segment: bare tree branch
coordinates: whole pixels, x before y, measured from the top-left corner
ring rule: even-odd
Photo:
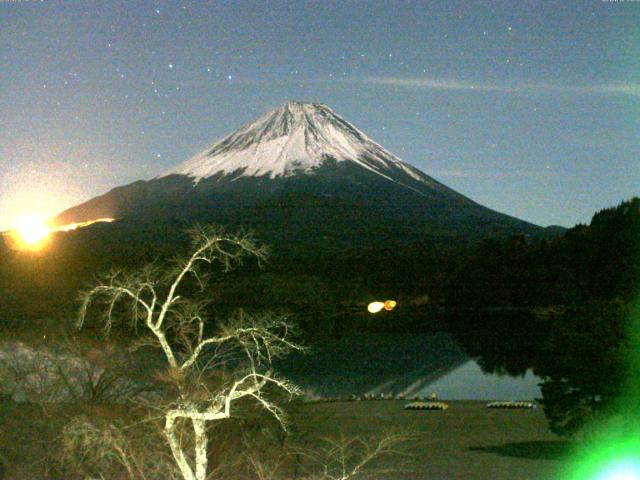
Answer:
[[[181,297],[180,291],[186,278],[191,276],[203,291],[206,285],[206,277],[199,269],[204,265],[219,264],[223,271],[228,271],[240,264],[244,257],[253,257],[260,263],[266,260],[267,250],[262,246],[258,246],[249,234],[229,235],[219,229],[208,226],[191,229],[192,251],[190,256],[176,262],[164,271],[155,265],[150,265],[134,273],[113,272],[102,279],[99,284],[83,294],[78,320],[78,328],[85,323],[89,306],[97,300],[105,301],[104,327],[106,334],[112,329],[116,315],[116,306],[121,304],[130,308],[131,324],[135,329],[140,321],[150,333],[141,343],[145,344],[154,343],[161,347],[168,364],[168,378],[177,388],[177,399],[161,408],[165,419],[164,432],[175,462],[185,480],[206,480],[208,465],[206,423],[231,417],[235,402],[244,398],[253,399],[266,410],[286,429],[284,413],[268,396],[265,390],[269,385],[293,395],[300,393],[296,386],[275,376],[271,368],[272,360],[301,347],[292,340],[292,327],[286,317],[273,315],[253,316],[240,312],[218,328],[217,334],[206,337],[206,302],[197,302]],[[210,388],[205,381],[205,372],[215,367],[222,368],[233,354],[232,380],[215,388]],[[191,422],[193,439],[185,444],[176,425],[185,421]],[[190,456],[185,450],[185,445],[192,445],[194,449]]]
[[[391,431],[385,433],[381,436],[368,439],[358,437],[354,438],[346,438],[342,436],[338,439],[326,438],[322,439],[320,447],[312,449],[299,450],[298,455],[306,458],[311,464],[316,466],[318,473],[311,478],[321,480],[345,480],[360,478],[365,474],[368,479],[373,475],[379,475],[383,478],[393,478],[392,474],[397,473],[397,469],[382,469],[372,467],[375,461],[387,455],[402,456],[407,456],[406,445],[414,439],[414,435]]]

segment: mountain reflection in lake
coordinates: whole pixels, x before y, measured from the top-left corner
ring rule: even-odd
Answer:
[[[471,360],[451,334],[440,332],[433,334],[383,334],[345,335],[340,337],[317,339],[306,354],[292,356],[278,363],[280,373],[303,387],[308,394],[320,398],[347,397],[351,395],[377,394],[410,397],[435,392],[442,399],[468,399],[489,400],[532,399],[541,396],[537,384],[540,380],[529,373],[522,377],[513,377],[484,374],[476,362]]]
[[[542,380],[529,371],[522,377],[484,373],[476,361],[470,360],[463,364],[427,386],[418,393],[422,395],[427,395],[433,392],[437,394],[439,398],[453,400],[533,400],[542,396],[538,385]]]

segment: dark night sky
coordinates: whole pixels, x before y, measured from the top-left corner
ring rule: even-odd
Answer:
[[[640,193],[640,1],[582,1],[542,2],[487,1],[397,2],[353,1],[230,2],[78,1],[0,1],[0,227],[8,227],[18,214],[33,212],[49,215],[118,185],[152,177],[187,158],[248,121],[289,99],[324,102],[395,154],[458,191],[487,206],[541,225],[586,223],[594,212]]]

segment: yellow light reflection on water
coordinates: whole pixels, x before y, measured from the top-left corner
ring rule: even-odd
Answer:
[[[367,309],[371,314],[377,313],[384,309],[384,310],[389,311],[393,310],[397,306],[397,302],[393,300],[387,300],[383,302],[379,301],[372,302],[368,304]]]
[[[367,310],[371,313],[377,313],[381,311],[384,307],[384,303],[382,302],[372,302],[367,306]]]

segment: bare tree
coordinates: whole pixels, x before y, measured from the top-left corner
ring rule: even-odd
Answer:
[[[417,436],[411,433],[396,431],[387,431],[368,437],[346,437],[342,435],[338,438],[318,438],[310,439],[313,446],[305,445],[295,445],[274,458],[264,462],[260,456],[251,451],[246,455],[249,466],[258,480],[276,480],[286,478],[313,480],[346,480],[384,478],[382,479],[394,478],[402,471],[406,471],[404,460],[409,457],[408,448],[409,444],[417,440]],[[387,457],[394,457],[392,464]]]
[[[132,327],[146,329],[148,335],[143,343],[160,347],[168,366],[164,378],[175,386],[175,397],[159,407],[164,420],[163,428],[172,456],[185,480],[206,480],[208,467],[208,450],[207,423],[231,417],[235,404],[241,399],[252,399],[269,412],[286,428],[285,420],[281,410],[266,394],[270,386],[280,389],[291,395],[299,393],[297,387],[275,375],[271,367],[272,359],[302,348],[291,340],[291,326],[285,317],[269,315],[257,317],[240,312],[218,328],[215,334],[206,335],[206,302],[185,298],[180,294],[192,281],[203,290],[207,284],[207,275],[201,270],[204,265],[219,264],[224,272],[230,270],[248,256],[263,262],[266,257],[266,248],[258,246],[249,235],[230,235],[211,227],[200,227],[191,231],[192,248],[190,256],[176,261],[166,270],[152,264],[132,273],[112,272],[101,280],[98,285],[83,294],[78,327],[85,323],[88,307],[97,300],[103,300],[104,330],[109,333],[123,304],[128,308],[128,316]],[[180,426],[185,422],[191,423],[191,438],[184,440]]]
[[[130,379],[131,359],[126,355],[126,351],[107,349],[96,356],[96,349],[89,350],[68,338],[64,338],[51,345],[29,345],[18,342],[5,346],[4,351],[0,351],[0,378],[4,379],[0,387],[0,395],[4,394],[18,401],[37,403],[42,406],[61,402],[120,403],[155,394],[154,383]]]
[[[316,472],[306,477],[310,480],[348,480],[358,478],[388,478],[399,471],[401,467],[376,467],[372,464],[386,456],[401,457],[407,457],[407,444],[416,437],[408,433],[390,431],[370,438],[355,437],[347,438],[343,436],[338,439],[324,438],[315,449],[305,449],[300,451],[299,455],[306,458]]]

